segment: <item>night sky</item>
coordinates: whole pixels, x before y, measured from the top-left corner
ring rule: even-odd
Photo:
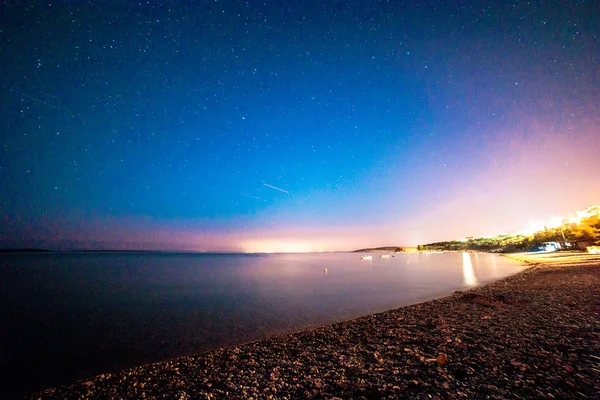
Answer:
[[[58,249],[150,249],[198,251],[286,251],[341,250],[377,245],[414,245],[433,241],[519,231],[534,222],[568,214],[600,201],[600,50],[598,1],[467,2],[333,1],[256,2],[212,1],[70,1],[4,1],[0,11],[0,247],[46,247]]]

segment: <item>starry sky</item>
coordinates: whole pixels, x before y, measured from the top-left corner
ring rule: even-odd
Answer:
[[[126,249],[208,251],[307,251],[344,250],[368,246],[405,245],[518,231],[536,220],[568,215],[600,200],[600,70],[599,9],[596,1],[293,1],[72,1],[2,2],[0,12],[0,247],[45,247],[59,249]]]

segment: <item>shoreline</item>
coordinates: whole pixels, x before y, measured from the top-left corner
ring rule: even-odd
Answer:
[[[98,397],[255,398],[361,398],[401,397],[428,398],[505,398],[509,397],[562,398],[597,398],[600,388],[600,353],[600,257],[582,254],[520,254],[507,256],[532,266],[514,275],[486,285],[434,300],[313,329],[132,368],[113,374],[104,374],[33,394],[30,398]]]

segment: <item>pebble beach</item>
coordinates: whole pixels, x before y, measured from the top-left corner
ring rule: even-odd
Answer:
[[[137,367],[115,373],[108,373],[33,394],[32,399],[130,398],[151,399],[337,399],[369,399],[392,398],[421,399],[600,399],[600,256],[581,253],[517,254],[510,257],[529,264],[530,268],[518,274],[490,284],[443,298],[335,324],[255,342]]]

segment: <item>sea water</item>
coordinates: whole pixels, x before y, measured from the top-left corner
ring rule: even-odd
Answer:
[[[398,254],[385,258],[374,252],[371,260],[361,260],[358,253],[264,254],[86,253],[0,254],[0,290],[1,300],[0,356],[6,393],[23,394],[47,386],[54,386],[88,376],[115,371],[127,367],[263,338],[292,331],[340,321],[419,302],[489,282],[520,271],[524,268],[512,260],[496,255],[480,253]]]

